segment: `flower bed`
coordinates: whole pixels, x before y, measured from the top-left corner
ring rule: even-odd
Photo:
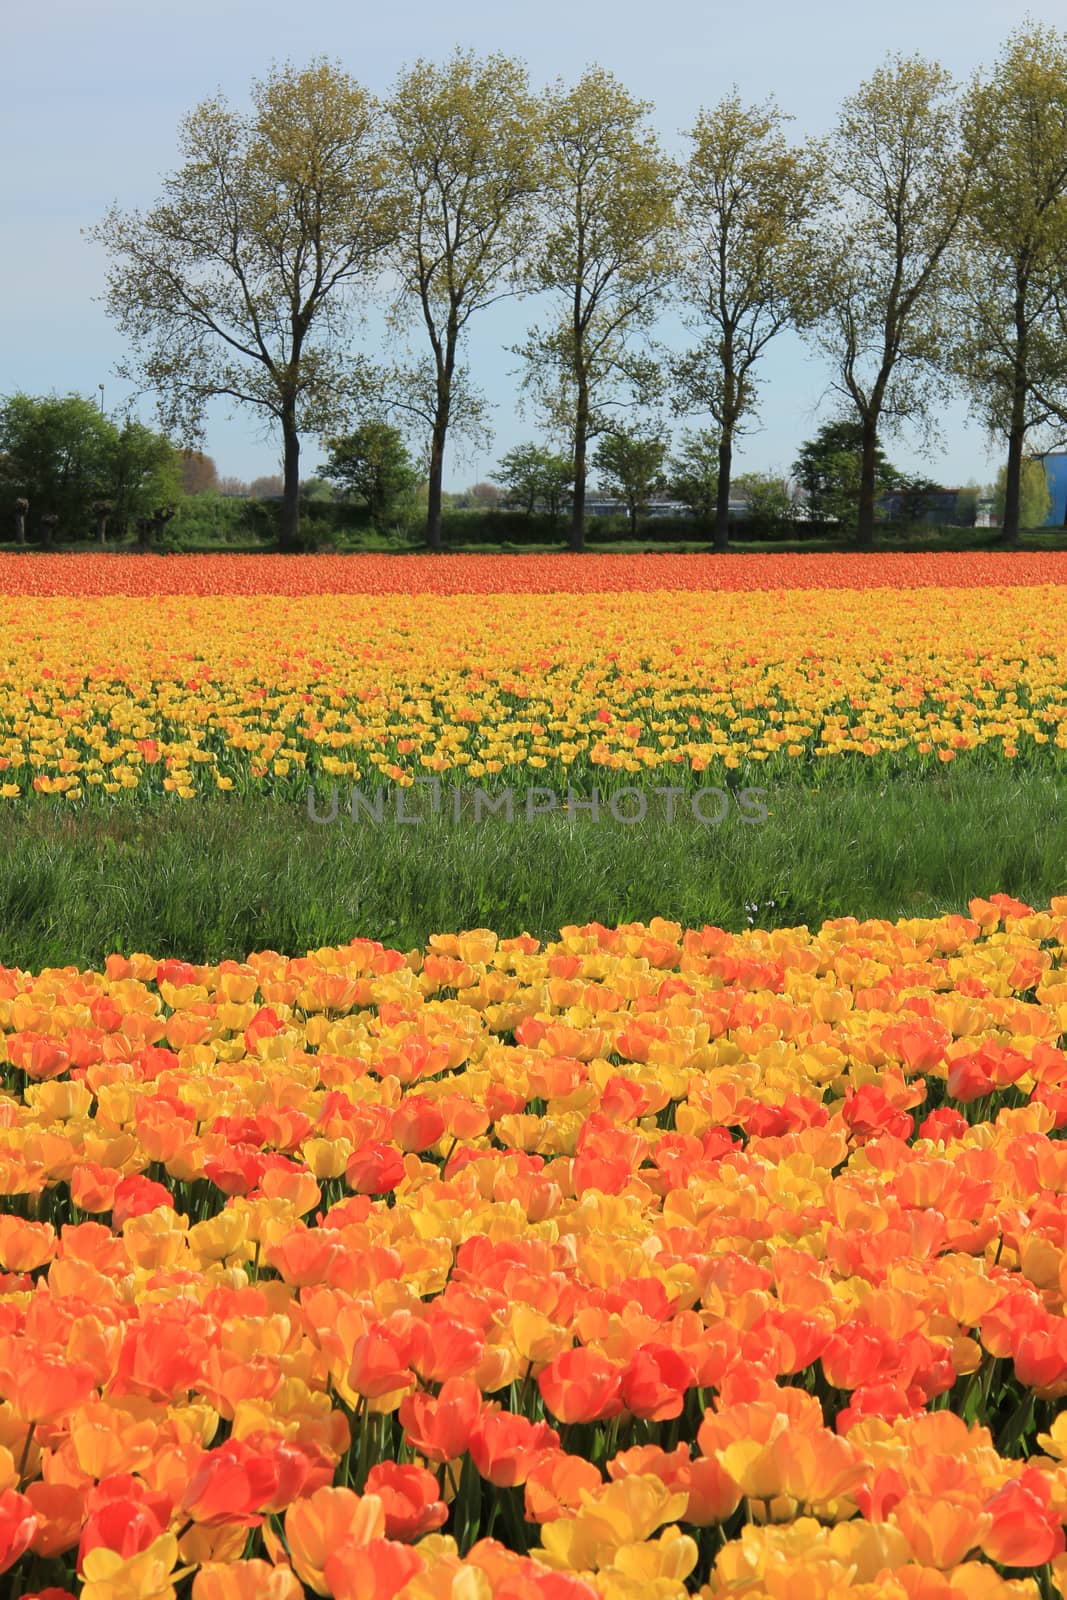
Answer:
[[[0,1557],[7,1592],[104,1600],[441,1597],[645,1600],[649,1596],[1036,1596],[1065,1592],[1067,1328],[1067,977],[1067,900],[1040,911],[999,896],[942,919],[730,934],[668,925],[568,928],[548,947],[475,929],[404,955],[365,939],[291,959],[270,951],[208,969],[134,953],[97,972],[0,970],[5,1092],[0,1107]]]
[[[96,550],[67,554],[0,552],[0,593],[22,596],[344,594],[600,593],[626,591],[732,591],[824,588],[837,589],[1060,585],[1067,581],[1067,554],[1060,552],[865,552],[734,554],[641,554],[583,553],[456,555],[392,554],[257,555],[217,553],[185,555],[121,554]]]
[[[982,587],[775,593],[438,596],[296,596],[45,599],[0,598],[5,657],[0,683],[0,796],[10,801],[39,792],[77,798],[171,793],[181,800],[233,789],[300,801],[344,780],[386,787],[447,775],[448,784],[568,788],[715,784],[739,769],[752,783],[799,771],[810,781],[827,767],[883,761],[879,781],[902,763],[934,769],[961,756],[1057,764],[1067,743],[1067,626],[1060,587],[1017,587],[997,593],[995,607]]]

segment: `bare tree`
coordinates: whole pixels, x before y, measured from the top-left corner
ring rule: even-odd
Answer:
[[[106,303],[134,348],[123,374],[157,392],[163,425],[191,443],[201,436],[205,405],[219,395],[252,408],[281,433],[284,483],[281,536],[283,548],[292,548],[298,532],[300,431],[327,431],[346,419],[354,370],[347,346],[353,288],[366,282],[393,235],[393,209],[387,197],[376,104],[368,92],[337,67],[321,59],[300,71],[288,65],[253,85],[251,113],[236,113],[221,97],[203,102],[182,123],[179,140],[182,165],[164,181],[164,199],[145,214],[112,208],[91,234],[112,256]]]
[[[813,219],[824,200],[822,155],[818,146],[791,147],[783,131],[787,119],[773,102],[746,108],[735,90],[710,111],[702,111],[690,135],[692,147],[685,172],[680,213],[686,243],[679,287],[686,320],[703,337],[677,364],[679,408],[710,413],[719,435],[715,536],[716,549],[727,548],[733,446],[758,401],[758,366],[770,342],[787,326],[804,321],[809,312],[806,290],[813,273]]]
[[[970,166],[963,160],[954,83],[937,63],[896,55],[874,73],[843,106],[829,149],[829,172],[841,201],[836,215],[828,221],[815,272],[824,297],[816,326],[816,340],[833,363],[833,385],[860,423],[862,437],[857,539],[863,547],[873,543],[879,426],[924,419],[943,387],[935,381],[944,359],[945,331],[941,321],[946,261],[968,200]]]
[[[523,65],[498,53],[482,59],[459,49],[443,67],[421,60],[401,74],[388,103],[389,145],[400,223],[392,258],[399,285],[393,316],[399,326],[420,321],[429,340],[430,354],[409,371],[391,399],[427,424],[429,433],[427,539],[432,549],[440,550],[443,465],[448,434],[458,425],[481,435],[484,429],[483,412],[459,353],[471,316],[520,285],[521,265],[529,251],[534,227],[533,197],[539,184],[538,119]]]
[[[588,441],[606,429],[611,410],[630,396],[650,396],[657,387],[659,368],[639,347],[665,294],[675,265],[671,233],[676,175],[647,122],[650,105],[633,98],[611,74],[594,67],[569,90],[559,83],[550,91],[544,107],[543,134],[546,168],[543,208],[547,236],[534,267],[536,282],[555,297],[555,316],[547,326],[534,328],[518,352],[526,359],[530,384],[557,430],[571,438],[573,469],[570,542],[572,550],[584,549]]]
[[[1067,34],[1029,23],[1008,39],[990,79],[971,83],[965,106],[965,143],[975,174],[957,265],[957,319],[953,366],[971,401],[973,410],[992,433],[1008,442],[1002,537],[1010,544],[1018,539],[1028,441],[1032,432],[1067,422]]]

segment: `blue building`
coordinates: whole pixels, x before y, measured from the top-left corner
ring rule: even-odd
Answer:
[[[1046,455],[1043,459],[1052,502],[1052,507],[1045,526],[1067,527],[1067,450]]]

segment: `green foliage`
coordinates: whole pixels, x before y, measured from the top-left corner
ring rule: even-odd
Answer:
[[[940,486],[922,475],[903,476],[895,486],[894,493],[898,503],[897,517],[906,524],[916,524],[927,520],[933,501],[932,497],[941,492]]]
[[[1036,529],[1046,525],[1051,511],[1052,503],[1045,466],[1041,458],[1025,458],[1022,464],[1018,510],[1018,527],[1026,529]],[[999,525],[1004,526],[1006,511],[1007,464],[999,469],[994,488],[994,511]]]
[[[837,201],[822,230],[813,265],[812,290],[818,289],[813,324],[815,341],[832,364],[834,388],[863,427],[860,481],[847,503],[862,546],[871,543],[879,489],[876,453],[878,431],[904,421],[926,423],[943,402],[944,302],[950,254],[967,200],[970,168],[962,153],[955,84],[937,62],[895,54],[844,101],[829,148],[829,170]]]
[[[326,440],[325,447],[329,453],[327,463],[320,469],[322,476],[337,485],[344,494],[351,496],[367,507],[372,523],[379,528],[385,528],[394,517],[399,502],[417,487],[419,479],[399,429],[383,420],[371,419],[347,435]]]
[[[662,437],[617,429],[604,434],[593,456],[603,492],[620,497],[626,502],[632,533],[636,533],[638,517],[653,494],[667,488],[663,470],[666,453],[666,443]]]
[[[186,549],[214,545],[226,548],[246,548],[277,539],[277,506],[267,502],[258,502],[243,498],[206,493],[187,497],[180,503],[176,516],[168,528],[168,538]]]
[[[134,530],[138,518],[149,517],[164,508],[177,507],[183,498],[181,454],[167,440],[138,421],[127,418],[117,433],[110,450],[107,498],[113,506],[109,527],[120,537]]]
[[[965,527],[973,527],[976,523],[978,511],[978,504],[981,492],[979,486],[975,484],[969,484],[959,490],[956,499],[956,519],[957,525]]]
[[[29,500],[28,529],[39,531],[42,515],[58,516],[56,535],[59,539],[87,537],[92,529],[92,503],[108,492],[111,454],[117,434],[113,424],[103,416],[96,402],[76,395],[39,397],[16,393],[0,403],[0,484],[9,506],[17,496]]]
[[[747,502],[746,528],[761,529],[774,529],[787,524],[791,519],[793,507],[788,484],[783,478],[772,473],[754,471],[736,476],[734,481],[736,490]]]
[[[818,146],[792,147],[784,136],[787,119],[773,101],[747,108],[735,90],[710,111],[702,110],[690,134],[691,150],[684,176],[680,214],[684,243],[680,288],[685,322],[700,338],[675,364],[678,410],[710,414],[723,444],[719,466],[724,494],[717,514],[716,545],[725,548],[732,445],[758,410],[759,365],[770,342],[788,325],[800,326],[809,318],[815,214],[824,202],[823,158]]]
[[[421,59],[402,72],[387,103],[387,148],[398,224],[391,257],[396,287],[392,319],[399,327],[420,324],[429,346],[419,358],[391,374],[392,401],[420,421],[429,435],[426,523],[428,543],[439,547],[444,452],[450,433],[484,434],[484,405],[461,358],[466,329],[471,317],[516,286],[535,237],[534,199],[542,181],[537,109],[523,64],[498,52],[482,58],[459,48],[443,66]]]
[[[669,492],[703,520],[710,523],[715,514],[719,474],[719,436],[712,431],[684,432],[680,449],[667,462],[667,477]]]
[[[56,538],[62,541],[96,536],[95,505],[109,505],[109,531],[120,536],[132,530],[137,518],[180,503],[183,497],[181,455],[166,438],[128,416],[120,427],[102,414],[97,403],[77,396],[36,398],[17,393],[0,404],[0,483],[5,497],[21,496],[30,501],[29,527],[39,532],[42,515],[57,515]]]
[[[862,460],[862,423],[853,419],[841,419],[824,423],[814,438],[803,445],[791,470],[804,496],[811,518],[818,520],[834,520],[845,525],[855,524],[859,495]],[[876,494],[883,494],[894,488],[900,476],[888,462],[880,446],[876,444],[874,458]]]
[[[504,489],[507,504],[522,510],[530,517],[539,509],[544,509],[554,527],[570,495],[573,479],[573,462],[569,455],[550,451],[545,447],[531,443],[516,447],[502,457],[496,473],[496,479]]]

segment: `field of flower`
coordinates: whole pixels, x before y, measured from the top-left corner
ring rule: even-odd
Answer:
[[[1047,1600],[1067,1593],[1067,556],[915,556],[0,557],[0,1600],[848,1600]],[[561,814],[317,827],[306,807],[349,785],[395,801],[435,780],[458,791],[682,795],[681,807],[633,825]],[[707,787],[765,795],[763,824],[710,826],[688,803]]]
[[[915,552],[729,554],[521,554],[410,556],[387,554],[280,556],[215,553],[200,555],[41,554],[0,552],[0,593],[18,596],[296,595],[345,594],[473,594],[746,591],[761,590],[1042,586],[1065,582],[1067,554],[1060,552]]]
[[[0,971],[5,1089],[0,1130],[0,1555],[7,1595],[139,1600],[189,1593],[197,1600],[390,1599],[643,1600],[647,1597],[1035,1597],[1067,1592],[1067,1321],[1067,900],[1041,911],[1000,896],[934,920],[730,933],[668,924],[568,927],[550,945],[476,929],[404,954],[363,938],[293,960],[269,951],[207,968],[141,954],[113,957],[103,970]]]
[[[730,774],[770,777],[873,761],[880,777],[907,764],[937,764],[977,750],[984,759],[1061,764],[1067,744],[1067,622],[1061,586],[818,590],[782,592],[642,591],[595,595],[348,595],[221,597],[0,598],[0,796],[10,800],[34,790],[68,798],[171,793],[186,800],[222,789],[295,799],[340,781],[409,784],[419,775],[498,786],[523,782],[576,788],[701,784]]]

